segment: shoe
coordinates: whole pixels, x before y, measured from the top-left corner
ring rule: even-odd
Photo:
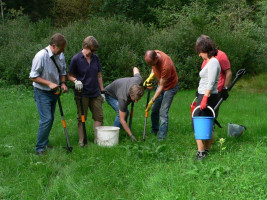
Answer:
[[[83,148],[83,147],[87,147],[89,145],[87,144],[82,143],[84,142],[79,142],[79,146]]]
[[[204,151],[205,152],[202,152],[198,151],[196,155],[196,160],[203,160],[206,156],[207,158],[208,153]]]
[[[37,154],[36,155],[42,156],[46,155],[44,153],[44,151],[40,151],[35,153]]]
[[[79,146],[82,147],[84,147],[85,146],[83,142],[79,142]]]

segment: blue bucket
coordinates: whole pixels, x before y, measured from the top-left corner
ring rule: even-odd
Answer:
[[[195,111],[201,107],[199,106],[197,106],[194,110],[192,114],[195,137],[196,140],[210,140],[212,137],[212,133],[214,121],[215,114],[212,108],[208,106],[209,110],[210,108],[214,116],[213,117],[209,116],[193,116]]]
[[[193,117],[193,122],[195,134],[195,139],[198,140],[210,140],[212,136],[213,125],[214,121],[214,117],[204,116],[195,116],[197,117]]]

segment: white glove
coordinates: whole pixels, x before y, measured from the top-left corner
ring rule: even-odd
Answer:
[[[75,84],[75,89],[79,91],[82,90],[83,86],[82,82],[76,79],[74,82]]]
[[[104,103],[105,101],[105,94],[101,94],[101,96],[103,100]]]

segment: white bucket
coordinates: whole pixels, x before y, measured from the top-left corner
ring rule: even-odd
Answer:
[[[120,128],[119,127],[109,126],[98,126],[100,127],[96,127],[97,133],[97,140],[96,140],[98,145],[101,146],[108,146],[110,147],[115,145],[118,144],[119,140],[119,132]]]

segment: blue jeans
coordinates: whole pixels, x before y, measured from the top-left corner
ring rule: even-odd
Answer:
[[[168,127],[168,115],[171,104],[175,94],[177,93],[179,87],[178,84],[175,87],[169,90],[165,91],[163,91],[159,97],[155,100],[155,102],[152,107],[151,116],[152,128],[151,132],[157,134],[158,132],[158,139],[165,139],[167,135]],[[159,125],[159,118],[161,122],[160,127]]]
[[[34,98],[36,102],[36,104],[40,119],[39,121],[39,125],[37,137],[37,142],[35,150],[36,152],[45,151],[47,146],[49,142],[48,138],[54,121],[54,116],[57,100],[57,95],[56,95],[52,93],[40,90],[41,89],[34,88]]]
[[[121,128],[122,127],[120,122],[119,111],[119,105],[118,100],[107,94],[105,94],[106,100],[109,105],[116,111],[117,115],[115,119],[114,124],[113,126]],[[128,110],[127,108],[127,112],[126,121],[127,121],[128,114]]]

